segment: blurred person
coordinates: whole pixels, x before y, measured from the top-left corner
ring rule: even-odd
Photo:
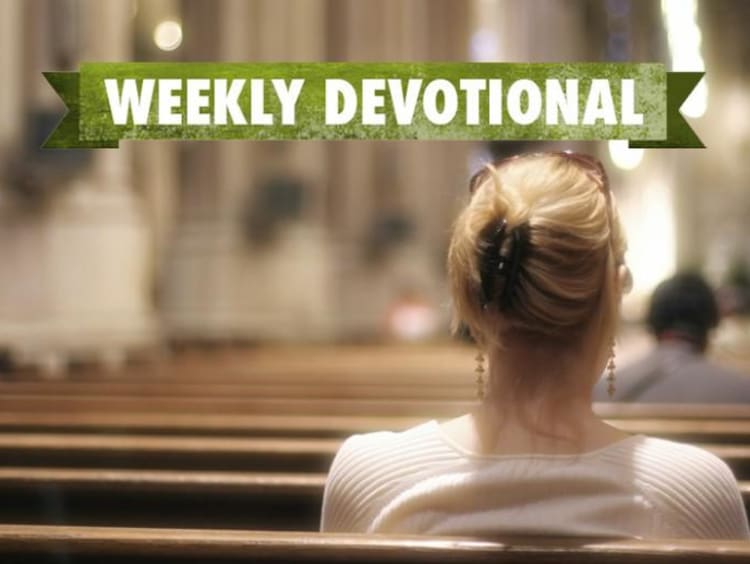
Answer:
[[[596,385],[595,401],[616,401],[682,403],[725,403],[750,402],[750,378],[714,363],[705,358],[710,332],[718,326],[720,316],[718,303],[713,290],[700,275],[692,273],[680,273],[660,283],[652,294],[646,323],[656,342],[653,351],[618,372],[616,390],[610,399],[603,381]]]
[[[478,406],[466,415],[441,423],[433,420],[402,432],[376,432],[349,437],[336,455],[325,486],[321,527],[322,531],[464,535],[522,534],[654,538],[750,538],[742,499],[733,474],[721,459],[697,447],[640,435],[631,436],[605,423],[591,411],[592,389],[605,365],[613,371],[612,350],[621,296],[629,287],[629,273],[624,263],[626,244],[604,169],[594,158],[574,153],[528,154],[499,162],[480,171],[470,182],[471,199],[455,224],[448,254],[448,270],[454,310],[454,330],[464,323],[489,361],[486,383],[482,354],[477,356]]]
[[[402,290],[386,312],[385,321],[385,333],[387,338],[397,341],[414,342],[427,340],[435,334],[439,321],[438,315],[433,305],[420,292],[413,288],[407,287]]]

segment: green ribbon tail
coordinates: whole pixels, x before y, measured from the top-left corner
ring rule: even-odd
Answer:
[[[79,134],[80,103],[79,98],[79,80],[80,74],[76,72],[44,72],[42,74],[62,100],[68,110],[56,127],[44,142],[41,148],[118,148],[118,140],[101,140],[91,141],[81,140]]]
[[[667,138],[663,140],[629,140],[629,148],[705,148],[705,146],[680,112],[680,108],[705,73],[701,72],[668,72],[667,77]]]

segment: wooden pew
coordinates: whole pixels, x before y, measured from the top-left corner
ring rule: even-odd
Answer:
[[[298,474],[140,470],[30,468],[0,467],[0,523],[99,525],[155,527],[246,528],[270,530],[317,530],[319,523],[325,474]]]
[[[473,402],[449,402],[433,400],[378,400],[358,399],[344,400],[293,398],[216,397],[212,398],[196,397],[133,395],[129,396],[115,395],[98,396],[76,395],[37,394],[4,394],[0,396],[0,411],[56,411],[62,413],[70,413],[95,410],[109,412],[144,413],[161,413],[288,414],[302,415],[333,414],[342,415],[375,414],[382,416],[433,416],[449,417],[464,413],[473,407]]]
[[[24,398],[35,396],[61,398],[129,398],[179,398],[271,400],[292,400],[291,406],[302,400],[340,400],[371,401],[398,400],[402,403],[415,402],[417,410],[424,401],[428,409],[437,405],[459,403],[463,407],[476,401],[476,391],[472,382],[437,382],[417,384],[398,378],[394,379],[374,378],[372,382],[341,376],[322,380],[312,373],[305,378],[298,375],[257,375],[247,381],[215,382],[211,374],[206,374],[203,381],[172,379],[144,380],[129,374],[117,379],[94,379],[62,381],[0,381],[0,395]],[[598,403],[594,409],[604,417],[615,418],[722,418],[750,419],[750,406],[741,404],[639,404],[617,403]]]
[[[54,411],[62,413],[98,412],[153,413],[185,413],[198,414],[205,413],[270,415],[279,414],[308,415],[339,415],[343,416],[364,415],[407,417],[431,417],[448,418],[465,413],[477,406],[475,401],[420,399],[376,399],[360,398],[342,399],[297,397],[293,398],[277,398],[273,397],[149,395],[145,394],[122,395],[110,394],[102,395],[79,394],[71,395],[40,392],[27,394],[17,394],[5,393],[0,395],[0,412],[41,412]],[[612,419],[657,419],[676,418],[702,420],[744,420],[750,422],[750,406],[711,406],[640,405],[637,409],[627,406],[614,407],[606,404],[597,404],[597,412],[604,417]]]
[[[52,411],[32,411],[8,409],[0,412],[0,430],[18,432],[70,432],[164,434],[195,434],[227,436],[345,437],[355,433],[383,430],[401,430],[426,421],[421,417],[337,416],[333,415],[298,416],[294,415],[203,414],[181,413],[116,413],[99,410],[64,413]]]
[[[189,436],[158,436],[45,433],[30,434],[18,433],[0,433],[0,458],[5,466],[88,468],[120,468],[243,471],[302,472],[327,472],[334,456],[341,443],[341,439],[255,438]]]
[[[141,470],[66,469],[45,468],[0,468],[0,523],[194,527],[211,528],[249,528],[275,530],[316,530],[319,522],[325,474],[298,474]],[[746,508],[750,508],[750,482],[739,482]]]
[[[429,418],[412,416],[326,415],[276,415],[201,413],[144,413],[114,412],[97,409],[74,412],[58,412],[51,408],[44,411],[31,411],[9,407],[0,411],[0,432],[20,432],[29,433],[48,432],[158,434],[194,434],[220,436],[271,437],[342,438],[353,434],[381,430],[402,430],[424,422]],[[750,444],[750,420],[727,418],[712,419],[684,417],[671,419],[656,417],[642,418],[629,417],[608,420],[629,433],[641,433],[688,442]]]
[[[377,383],[424,384],[446,383],[471,384],[475,352],[471,347],[445,343],[432,346],[387,346],[379,345],[359,347],[343,346],[280,346],[264,345],[263,347],[230,351],[217,351],[196,350],[183,352],[131,365],[114,372],[107,372],[96,366],[84,367],[66,375],[66,379],[81,381],[98,381],[102,378],[136,380],[147,382],[205,382],[209,379],[216,383],[274,382],[282,378],[284,382],[306,384],[311,382],[340,384],[344,382],[370,384]],[[13,375],[14,379],[39,379],[36,375],[27,373]]]
[[[469,380],[462,384],[446,382],[435,385],[420,385],[401,381],[349,382],[344,378],[320,382],[312,374],[305,383],[294,377],[290,383],[277,376],[254,379],[246,382],[239,381],[225,383],[212,381],[211,375],[206,375],[205,381],[180,381],[113,379],[54,381],[0,381],[0,395],[25,395],[44,394],[60,396],[141,396],[260,398],[291,399],[299,398],[310,399],[421,399],[451,401],[473,401],[476,397],[476,389]]]
[[[149,413],[212,413],[235,414],[354,415],[401,416],[418,417],[449,417],[464,413],[475,407],[476,400],[404,398],[374,398],[366,396],[349,398],[313,397],[270,397],[239,394],[229,395],[195,394],[185,395],[166,393],[159,395],[145,392],[120,394],[105,390],[106,393],[89,393],[61,394],[44,390],[31,393],[0,393],[0,410],[9,411],[43,412],[53,410],[64,413],[90,411]],[[712,420],[736,419],[750,421],[750,406],[742,405],[610,404],[595,404],[596,411],[603,417],[611,419],[657,419],[674,418]]]
[[[190,436],[156,436],[47,433],[43,434],[0,433],[0,458],[5,466],[166,469],[240,471],[303,472],[327,472],[334,456],[341,443],[341,439],[253,438]],[[739,479],[750,479],[750,446],[721,444],[699,444],[727,462]]]
[[[708,562],[715,564],[738,564],[750,560],[750,543],[743,541],[707,541],[690,540],[662,541],[514,538],[487,540],[444,537],[371,536],[339,534],[204,530],[144,529],[0,525],[0,554],[4,562],[46,564],[52,563],[83,564],[106,562],[110,564],[156,564],[183,564],[199,562],[224,563],[319,563],[346,562],[354,564],[444,564],[460,562],[514,564],[694,564]]]

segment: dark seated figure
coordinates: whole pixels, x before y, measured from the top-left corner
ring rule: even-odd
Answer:
[[[656,340],[656,347],[643,358],[617,371],[615,392],[610,400],[605,379],[600,380],[595,388],[594,401],[654,402],[665,403],[735,403],[750,402],[750,377],[716,364],[705,357],[710,331],[719,324],[718,306],[712,289],[699,275],[686,273],[677,275],[662,282],[653,293],[646,323]]]

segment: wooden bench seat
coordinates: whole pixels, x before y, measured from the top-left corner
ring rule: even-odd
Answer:
[[[294,438],[212,437],[198,436],[118,435],[46,433],[0,433],[0,458],[4,465],[43,467],[170,469],[186,469],[297,472],[327,472],[335,454],[341,443],[341,439]]]
[[[23,381],[0,381],[0,407],[33,411],[44,410],[55,404],[63,411],[91,410],[95,405],[111,409],[147,412],[154,410],[203,412],[290,413],[298,415],[321,414],[363,414],[421,416],[445,416],[469,410],[475,403],[473,386],[434,383],[418,387],[401,383],[356,384],[345,380],[326,384],[317,381],[311,374],[306,383],[287,384],[281,376],[274,382],[258,384],[254,382],[230,384],[213,383],[208,377],[202,382],[177,380],[166,383],[162,381],[112,380],[31,382]],[[738,404],[718,405],[702,404],[627,404],[599,403],[593,407],[601,416],[613,419],[636,418],[750,419],[750,406]]]
[[[246,528],[266,530],[318,530],[325,474],[298,474],[102,469],[34,468],[4,467],[0,471],[0,523],[99,525],[154,527]]]
[[[135,395],[62,395],[36,393],[32,394],[0,394],[0,413],[37,413],[54,412],[62,414],[94,413],[162,414],[255,415],[331,416],[354,417],[370,416],[421,419],[436,418],[445,419],[466,413],[474,408],[475,401],[461,401],[401,399],[348,399],[306,398],[218,397]],[[746,426],[750,425],[750,418],[745,407],[730,409],[715,408],[713,417],[707,417],[707,406],[698,406],[696,410],[701,416],[692,416],[687,408],[672,407],[671,416],[666,414],[666,405],[639,409],[640,415],[634,410],[616,409],[600,404],[596,406],[600,415],[614,421],[622,421],[629,425],[637,426],[642,421],[675,421],[690,420],[696,422],[743,422]]]
[[[24,489],[57,487],[61,489],[82,490],[119,490],[133,492],[159,492],[189,494],[200,493],[243,494],[282,493],[303,497],[307,495],[322,496],[326,477],[325,473],[292,473],[216,472],[172,470],[92,469],[4,467],[0,467],[0,487],[8,490],[14,488]]]
[[[126,413],[98,410],[61,413],[52,410],[38,411],[16,410],[9,408],[0,412],[0,430],[19,432],[60,432],[131,433],[192,434],[237,436],[345,437],[355,433],[379,430],[402,430],[426,421],[424,417],[341,416],[335,415],[275,415],[175,413]]]
[[[325,474],[301,474],[139,470],[28,468],[0,468],[0,523],[191,527],[214,528],[249,528],[273,530],[315,530],[319,523]],[[750,507],[750,482],[739,482],[746,508]]]
[[[0,409],[15,411],[45,411],[76,412],[93,410],[138,413],[167,412],[320,415],[362,415],[426,417],[448,417],[468,412],[477,404],[473,399],[371,398],[366,396],[347,398],[313,397],[269,397],[240,394],[213,396],[209,393],[185,395],[166,393],[160,395],[147,393],[118,394],[114,393],[98,394],[83,393],[73,394],[60,394],[40,391],[33,393],[0,393]],[[603,417],[614,419],[671,419],[750,420],[750,406],[723,406],[658,404],[634,406],[607,404],[596,404],[596,411]]]
[[[350,382],[346,376],[322,380],[311,374],[305,379],[298,375],[289,375],[289,383],[283,375],[257,375],[247,381],[217,382],[208,373],[203,381],[172,379],[168,381],[135,379],[129,374],[124,378],[57,381],[0,381],[0,396],[74,398],[109,397],[122,398],[134,397],[147,398],[218,398],[257,400],[294,400],[289,405],[295,405],[296,400],[368,400],[372,401],[395,400],[414,402],[417,407],[426,400],[428,407],[436,403],[469,405],[476,400],[476,391],[473,382],[434,382],[429,385],[417,384],[401,379],[376,379],[372,382],[353,377]],[[750,419],[750,406],[741,404],[699,404],[599,403],[594,407],[601,416],[613,418],[718,418]]]
[[[52,563],[83,564],[102,563],[183,564],[199,562],[224,563],[320,563],[345,562],[355,564],[444,564],[460,562],[514,564],[695,564],[707,562],[714,564],[738,564],[750,561],[750,543],[743,541],[678,540],[672,541],[652,540],[646,541],[628,540],[511,538],[496,540],[465,539],[444,537],[371,536],[336,534],[244,531],[151,529],[0,525],[0,554],[5,562],[44,564]]]
[[[351,415],[260,415],[256,414],[131,412],[109,411],[94,406],[91,410],[60,412],[51,408],[40,411],[8,408],[0,411],[0,432],[73,432],[163,434],[199,434],[203,435],[259,437],[266,436],[342,438],[352,434],[380,430],[402,430],[424,422],[429,418],[410,416]],[[629,433],[640,433],[691,442],[750,444],[750,420],[726,418],[715,419],[701,418],[630,418],[608,420]]]
[[[258,381],[218,383],[212,381],[208,374],[204,382],[190,381],[182,382],[178,380],[166,382],[160,380],[152,381],[111,379],[58,381],[0,381],[0,394],[27,395],[41,394],[64,396],[144,396],[258,398],[291,399],[394,399],[460,401],[473,401],[476,396],[476,391],[470,380],[463,384],[445,383],[430,386],[396,381],[375,383],[348,382],[343,378],[339,381],[319,382],[312,376],[305,382],[286,383],[283,378],[263,378]]]
[[[114,468],[228,470],[290,472],[327,472],[342,441],[338,439],[265,437],[229,437],[150,435],[144,436],[120,434],[112,435],[61,433],[0,433],[0,460],[7,466]],[[726,444],[698,444],[728,462],[738,479],[750,479],[750,446]]]
[[[27,411],[54,411],[65,413],[85,411],[94,409],[107,412],[154,413],[290,414],[301,415],[311,415],[330,414],[343,415],[376,414],[380,416],[398,416],[447,417],[456,416],[468,411],[474,406],[473,402],[393,399],[387,400],[351,399],[346,400],[297,398],[208,397],[198,397],[122,395],[91,396],[85,395],[27,394],[2,394],[0,398],[0,410]]]

